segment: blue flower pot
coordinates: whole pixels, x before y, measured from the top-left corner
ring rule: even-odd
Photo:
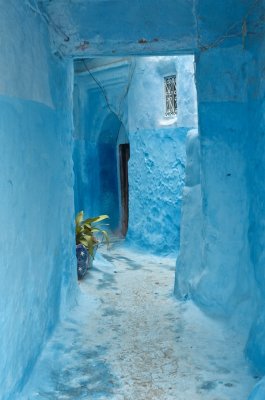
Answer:
[[[91,268],[93,259],[92,258],[85,247],[81,244],[80,244],[76,246],[77,267],[77,273],[79,281],[80,280],[84,278],[87,273],[89,268]]]

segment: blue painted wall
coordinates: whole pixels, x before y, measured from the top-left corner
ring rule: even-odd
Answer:
[[[264,38],[259,33],[260,25],[254,25],[263,13],[261,4],[252,10],[247,22],[249,31],[253,28],[254,34],[242,41],[242,37],[225,41],[207,49],[197,56],[196,75],[199,110],[199,136],[190,138],[188,149],[188,164],[192,166],[193,183],[187,175],[182,215],[183,233],[181,237],[180,254],[177,261],[176,294],[181,298],[191,297],[204,311],[213,316],[224,318],[238,330],[239,334],[245,336],[246,344],[246,356],[255,370],[264,375],[265,356],[264,271],[264,166],[264,86],[263,82],[264,54]],[[187,224],[189,220],[188,214],[189,210],[194,210],[198,232],[196,240],[188,240]],[[264,383],[260,383],[254,391],[251,399],[264,398]],[[188,263],[189,254],[197,255],[196,263]],[[200,179],[195,178],[200,169]]]
[[[202,207],[201,169],[200,138],[197,130],[195,129],[188,132],[186,144],[186,154],[185,185],[183,189],[183,193],[181,213],[180,236],[180,250],[177,258],[175,280],[175,293],[178,298],[185,299],[192,295],[193,291],[196,291],[196,281],[203,271],[202,258],[203,241],[202,234],[203,230]]]
[[[194,68],[192,55],[181,57],[164,57],[140,58],[136,59],[136,68],[130,88],[128,102],[128,113],[129,139],[131,147],[131,156],[129,164],[129,222],[128,241],[133,245],[162,254],[176,253],[178,251],[180,230],[180,218],[186,159],[185,146],[187,132],[192,128],[197,126],[197,112],[196,93],[194,81]],[[173,118],[165,117],[164,76],[177,75],[177,99],[178,107],[177,116]]]
[[[251,57],[248,51],[242,49],[242,43],[230,48],[216,47],[197,56],[196,77],[198,95],[199,127],[199,139],[200,146],[195,155],[188,146],[188,162],[192,168],[193,182],[190,182],[192,176],[188,176],[186,183],[182,223],[185,230],[189,221],[188,211],[192,209],[195,213],[196,241],[188,240],[188,232],[183,232],[176,272],[176,293],[181,299],[189,296],[208,314],[226,319],[247,338],[255,309],[256,293],[252,263],[250,258],[249,227],[249,217],[250,201],[247,176],[248,164],[247,160],[248,146],[248,79]],[[196,255],[196,262],[187,263],[190,254]],[[200,170],[200,177],[198,180],[198,170]],[[191,146],[197,145],[191,142]]]
[[[231,317],[237,307],[240,315],[242,308],[251,306],[253,274],[249,254],[248,231],[248,223],[249,201],[247,189],[245,151],[248,138],[247,103],[247,68],[249,56],[240,45],[233,48],[225,49],[219,48],[203,53],[197,58],[196,77],[199,102],[199,122],[201,163],[200,168],[201,172],[202,242],[186,242],[182,245],[187,246],[184,252],[188,253],[190,247],[194,253],[193,245],[198,246],[195,251],[198,255],[198,264],[194,272],[193,282],[187,282],[189,293],[196,302],[209,313],[220,316]],[[185,269],[190,269],[190,265],[186,265]],[[220,85],[215,84],[220,81]]]
[[[255,281],[256,306],[253,310],[253,320],[247,344],[246,351],[247,356],[263,375],[265,374],[265,315],[264,311],[265,303],[265,285],[264,281],[265,273],[265,250],[264,246],[265,240],[265,185],[264,181],[265,177],[265,162],[264,147],[265,143],[264,132],[264,127],[265,123],[264,116],[264,71],[265,59],[264,54],[265,44],[264,35],[257,34],[248,40],[247,47],[252,57],[249,72],[249,79],[248,94],[249,100],[248,109],[249,119],[248,130],[249,138],[246,153],[246,157],[248,165],[247,174],[248,191],[250,200],[248,237],[250,246],[250,257],[253,267],[254,283]],[[256,8],[255,12],[252,18],[253,23],[262,16],[265,8]],[[259,400],[264,392],[264,383],[259,388],[257,397],[252,397]],[[259,33],[262,27],[258,25],[255,32]],[[265,5],[263,1],[260,6]]]
[[[71,111],[72,71],[70,66],[50,55],[47,31],[40,18],[20,1],[11,0],[7,3],[1,0],[1,9],[0,22],[1,26],[0,95],[0,144],[1,152],[0,163],[1,167],[0,182],[0,274],[0,399],[14,399],[14,393],[23,386],[45,342],[51,333],[60,316],[60,311],[74,300],[76,275],[74,255],[73,200],[72,145],[71,134],[72,124]]]

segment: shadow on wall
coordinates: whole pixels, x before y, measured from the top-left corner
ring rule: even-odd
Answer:
[[[122,123],[114,113],[107,115],[97,140],[98,158],[99,184],[99,196],[98,200],[99,208],[102,212],[110,216],[110,227],[113,232],[116,232],[119,228],[120,219],[119,204],[119,185],[118,170],[117,147],[119,132],[122,126]]]

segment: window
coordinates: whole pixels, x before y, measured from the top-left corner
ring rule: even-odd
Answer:
[[[168,117],[176,116],[177,114],[177,101],[176,80],[176,75],[171,75],[173,76],[168,76],[164,78],[165,99],[166,107],[165,112],[165,116]]]

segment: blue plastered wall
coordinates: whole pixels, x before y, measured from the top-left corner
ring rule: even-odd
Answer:
[[[264,310],[265,306],[265,217],[265,204],[264,200],[265,192],[265,185],[264,181],[265,173],[265,156],[264,152],[265,138],[264,139],[265,127],[264,108],[265,104],[264,99],[264,75],[265,59],[264,54],[265,44],[264,35],[259,33],[263,28],[263,24],[259,25],[256,24],[256,34],[248,40],[247,45],[252,57],[251,69],[249,76],[249,106],[248,110],[249,120],[249,139],[247,149],[247,158],[248,168],[247,172],[248,186],[248,190],[250,198],[249,219],[249,226],[248,235],[250,247],[250,256],[253,267],[254,280],[255,284],[255,292],[257,299],[256,307],[253,311],[253,320],[246,348],[246,354],[258,371],[265,375],[265,314]],[[250,23],[256,23],[265,12],[265,5],[263,1],[252,16]],[[264,393],[264,386],[258,390]]]
[[[71,107],[72,85],[72,72],[71,65],[52,56],[49,49],[49,39],[47,29],[37,14],[32,12],[23,2],[14,0],[7,2],[1,0],[1,13],[0,18],[1,32],[0,89],[0,144],[1,152],[0,163],[1,167],[0,182],[0,274],[0,399],[13,399],[15,394],[25,383],[43,346],[56,324],[62,311],[74,301],[75,293],[76,271],[74,253],[72,145],[71,133],[72,127]]]
[[[136,59],[136,66],[128,97],[128,114],[129,138],[131,149],[131,155],[129,163],[129,229],[127,239],[133,245],[162,254],[176,253],[178,251],[180,230],[180,218],[186,159],[185,148],[186,137],[189,130],[197,127],[197,114],[196,93],[194,81],[194,65],[192,56],[185,56],[181,57],[145,57]],[[178,107],[177,116],[172,118],[165,117],[165,107],[164,76],[177,75],[177,99]]]
[[[264,201],[265,191],[264,176],[265,178],[265,160],[264,149],[265,141],[264,134],[265,130],[264,107],[264,92],[265,88],[264,81],[264,75],[265,59],[264,54],[265,44],[264,35],[259,33],[264,29],[263,23],[257,24],[257,20],[262,21],[261,17],[265,11],[265,2],[260,2],[259,7],[256,8],[249,22],[251,24],[256,23],[256,34],[248,38],[246,45],[251,55],[252,59],[249,70],[248,99],[249,99],[248,110],[249,121],[248,122],[248,133],[249,137],[246,155],[246,160],[248,165],[247,172],[247,184],[250,202],[249,213],[249,224],[248,235],[250,250],[250,258],[253,268],[255,301],[255,306],[252,310],[252,322],[246,346],[245,353],[256,373],[263,376],[265,373],[265,347],[264,343],[265,339],[265,286],[264,282],[265,272],[265,205]],[[264,398],[265,394],[265,377],[256,385],[248,400],[260,400]]]
[[[203,52],[197,57],[196,76],[199,103],[198,108],[199,113],[201,196],[196,198],[195,202],[200,201],[202,210],[201,229],[202,240],[196,242],[183,240],[184,252],[188,253],[190,248],[198,257],[192,273],[192,265],[185,264],[184,269],[189,270],[189,279],[182,291],[183,296],[190,295],[206,312],[221,316],[230,317],[236,307],[243,308],[251,301],[253,277],[248,239],[248,224],[249,200],[246,175],[247,163],[245,158],[248,135],[248,119],[247,70],[250,56],[240,45],[226,49],[218,48]],[[178,275],[182,272],[177,270],[176,280],[181,279]],[[194,158],[193,162],[198,162],[198,158]]]
[[[189,139],[187,152],[191,175],[186,176],[182,215],[183,234],[181,238],[180,253],[177,262],[175,293],[181,298],[191,297],[207,314],[224,319],[233,325],[240,333],[245,335],[246,345],[245,354],[253,368],[258,374],[264,374],[265,356],[264,346],[265,330],[264,303],[264,158],[264,85],[263,75],[264,67],[264,43],[263,36],[257,32],[246,39],[214,46],[200,52],[196,57],[196,76],[198,100],[199,135],[193,134]],[[195,227],[198,231],[195,241],[188,240],[187,223],[190,222],[188,214],[190,210],[196,211],[196,222]],[[264,11],[261,4],[248,21],[249,26],[255,25]],[[251,399],[263,398],[265,383],[261,382],[254,391]],[[196,262],[186,263],[189,254],[197,255]]]

